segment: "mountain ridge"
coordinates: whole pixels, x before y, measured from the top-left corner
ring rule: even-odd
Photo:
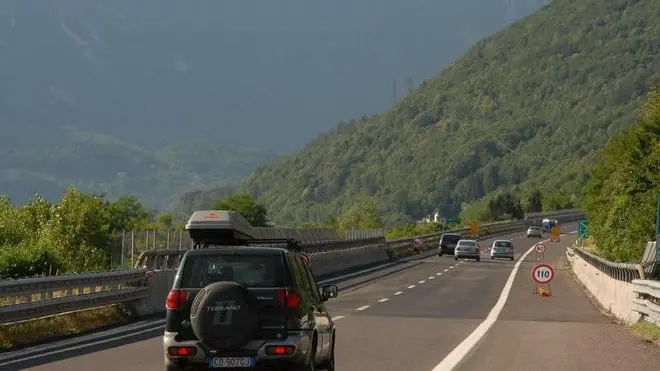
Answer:
[[[341,127],[294,155],[284,157],[271,165],[259,167],[243,185],[273,211],[273,218],[280,224],[323,219],[322,215],[335,214],[352,203],[361,194],[378,196],[387,211],[402,211],[410,217],[422,217],[438,207],[446,216],[458,215],[465,202],[475,201],[499,190],[513,188],[525,193],[537,188],[548,192],[560,192],[575,202],[579,201],[581,187],[587,179],[586,170],[597,150],[603,147],[611,137],[637,121],[639,107],[650,84],[658,80],[660,68],[660,34],[651,24],[660,17],[660,5],[647,1],[630,2],[626,0],[588,1],[555,0],[550,5],[483,40],[433,78],[425,81],[388,111]]]

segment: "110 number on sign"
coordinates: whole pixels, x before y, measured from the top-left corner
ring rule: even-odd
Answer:
[[[541,284],[545,284],[551,282],[554,277],[554,269],[550,266],[546,264],[540,264],[533,267],[532,272],[532,277],[536,283]]]

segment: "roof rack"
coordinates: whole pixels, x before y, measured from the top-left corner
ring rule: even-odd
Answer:
[[[281,245],[276,247],[285,248],[293,251],[300,252],[301,248],[299,242],[291,238],[260,238],[260,233],[248,221],[235,211],[221,210],[202,210],[193,212],[186,225],[186,228],[194,242],[193,249],[205,248],[209,245],[233,246],[266,245]]]

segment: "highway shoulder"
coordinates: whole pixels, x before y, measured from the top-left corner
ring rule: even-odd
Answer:
[[[574,280],[565,262],[565,248],[575,240],[574,236],[564,236],[561,243],[550,243],[543,259],[555,269],[555,276],[550,285],[551,297],[542,297],[535,295],[535,285],[531,277],[531,270],[535,263],[536,255],[532,252],[521,265],[507,302],[499,318],[478,347],[461,366],[460,370],[528,370],[532,368],[536,370],[574,370],[579,371],[591,369],[608,370],[660,370],[660,347],[636,339],[626,327],[615,323],[595,306]]]

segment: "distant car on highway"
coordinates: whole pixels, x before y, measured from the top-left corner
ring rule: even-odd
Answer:
[[[527,238],[534,237],[542,238],[543,236],[543,231],[541,227],[533,225],[534,226],[529,226],[527,230],[526,235]]]
[[[492,244],[490,250],[490,255],[491,259],[500,258],[506,258],[512,261],[514,260],[514,250],[515,248],[513,242],[509,240],[495,240]]]
[[[163,340],[165,371],[247,369],[274,368],[299,371],[335,369],[335,326],[324,302],[337,296],[337,287],[333,285],[319,287],[306,256],[300,252],[300,246],[293,240],[266,240],[253,238],[246,232],[227,226],[236,219],[234,215],[219,215],[224,211],[196,211],[186,227],[196,244],[183,256],[166,303],[166,320]],[[286,244],[287,248],[271,247],[272,244]]]
[[[438,256],[443,256],[443,254],[454,255],[454,251],[457,244],[461,238],[461,235],[457,233],[445,233],[441,235],[438,248]]]
[[[459,240],[456,246],[454,253],[455,260],[458,260],[460,258],[466,258],[475,259],[478,263],[480,260],[480,250],[478,242],[475,240],[469,240]]]

